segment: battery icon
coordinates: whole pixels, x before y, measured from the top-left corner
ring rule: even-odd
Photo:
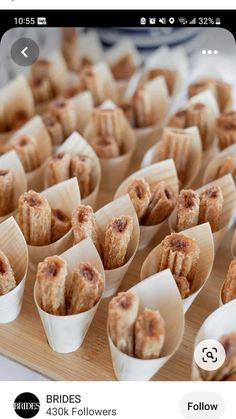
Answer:
[[[221,23],[221,19],[219,17],[215,19],[215,23],[216,25],[220,25]]]
[[[46,17],[38,17],[37,20],[37,24],[40,25],[46,25],[47,24],[46,19]]]

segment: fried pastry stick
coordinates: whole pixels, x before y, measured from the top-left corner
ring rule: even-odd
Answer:
[[[14,208],[14,197],[15,185],[14,187],[15,179],[14,172],[10,169],[0,169],[0,217],[1,217],[8,214],[12,212]]]
[[[114,158],[119,156],[120,154],[120,150],[118,144],[115,139],[114,137],[108,136],[104,137],[100,136],[95,136],[89,140],[89,143],[99,158],[107,159],[108,158]]]
[[[21,161],[22,164],[26,172],[27,173],[32,171],[38,168],[41,164],[39,154],[39,150],[38,148],[39,146],[35,137],[26,135],[19,135],[21,136],[17,137],[13,144],[13,148],[16,152]]]
[[[220,178],[221,177],[228,174],[232,174],[233,177],[236,182],[236,157],[226,156],[222,161],[218,169],[216,178]]]
[[[155,359],[159,358],[162,349],[164,344],[165,338],[165,325],[164,320],[158,310],[153,310],[145,308],[143,312],[138,316],[135,326],[135,357],[142,359]]]
[[[103,249],[103,260],[104,266],[106,270],[110,270],[118,268],[125,263],[127,253],[133,230],[133,220],[131,216],[127,215],[122,215],[118,217],[114,217],[108,225],[105,232],[104,244]]]
[[[69,284],[67,293],[68,303],[68,314],[76,314],[84,312],[92,308],[100,299],[104,289],[104,280],[102,276],[95,267],[88,263],[79,263],[72,272],[71,277]]]
[[[68,153],[61,152],[52,156],[49,160],[46,165],[44,176],[44,182],[46,187],[49,187],[56,184],[64,181],[70,178],[70,169],[71,155]]]
[[[200,254],[200,250],[196,240],[190,238],[179,233],[172,233],[171,235],[167,236],[161,243],[160,257],[158,263],[157,270],[161,271],[168,268],[170,269],[173,275],[186,277],[190,283],[193,281],[196,271],[197,262]]]
[[[75,131],[76,131],[77,127],[77,120],[75,110],[72,104],[69,100],[65,99],[58,99],[51,103],[50,111],[57,119],[60,123],[62,127],[64,136],[64,138],[66,138]]]
[[[222,291],[222,301],[224,304],[235,299],[236,299],[236,260],[232,260],[230,264],[228,270],[223,286]]]
[[[222,151],[224,149],[231,145],[236,143],[236,111],[231,111],[233,112],[229,112],[221,114],[218,118],[217,123],[217,134],[219,146]]]
[[[192,227],[198,225],[199,217],[199,212],[200,200],[198,194],[192,190],[185,190],[183,189],[180,193],[177,200],[177,210],[176,231],[178,232]]]
[[[99,231],[96,219],[91,206],[81,205],[73,212],[71,221],[72,223],[72,227],[75,240],[75,243],[78,243],[88,237],[91,238],[99,253],[101,253],[101,248],[99,238]]]
[[[113,297],[109,304],[108,311],[108,328],[112,342],[120,351],[128,355],[133,356],[134,354],[134,328],[136,319],[137,319],[139,307],[139,297],[131,292],[120,292],[117,296]]]
[[[136,212],[139,220],[140,221],[144,215],[147,210],[151,197],[151,193],[149,185],[144,178],[137,178],[131,180],[128,185],[127,190]]]
[[[72,177],[76,177],[78,181],[80,190],[81,196],[82,199],[86,197],[90,194],[91,190],[91,184],[92,164],[91,160],[88,156],[80,154],[79,155],[73,156],[70,163],[70,176]]]
[[[52,209],[51,230],[51,241],[54,242],[58,240],[62,237],[70,230],[71,226],[71,221],[69,217],[62,211],[59,209]]]
[[[40,246],[47,245],[51,243],[51,208],[46,198],[32,190],[30,190],[19,197],[18,212],[19,224],[26,240],[27,244],[34,246]]]
[[[224,200],[221,188],[217,186],[212,186],[203,190],[200,195],[200,206],[199,219],[199,223],[209,222],[211,226],[212,232],[214,232],[218,230],[220,226],[220,221],[222,213]]]
[[[66,286],[67,266],[65,261],[58,256],[51,256],[46,258],[43,262],[39,263],[36,276],[36,280],[38,285],[38,291],[40,306],[44,311],[50,314],[57,315],[66,315]]]
[[[176,202],[176,198],[174,192],[171,187],[164,182],[158,182],[154,187],[152,191],[151,199],[146,212],[141,220],[141,224],[148,225],[155,225],[160,223],[169,217],[174,208]]]
[[[0,296],[4,295],[10,292],[10,291],[16,287],[16,282],[14,273],[9,261],[6,255],[0,250]]]

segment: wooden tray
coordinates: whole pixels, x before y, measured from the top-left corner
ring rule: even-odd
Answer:
[[[106,329],[108,299],[103,300],[100,305],[83,344],[79,350],[71,354],[61,355],[52,351],[47,343],[45,334],[33,300],[34,275],[29,273],[25,291],[22,311],[18,319],[10,324],[0,325],[0,353],[21,363],[55,380],[89,380],[94,381],[115,379],[107,340]],[[184,338],[180,348],[173,358],[154,376],[153,380],[189,380],[191,373],[192,354],[194,341],[197,332],[206,317],[219,306],[219,291],[231,259],[230,244],[233,230],[228,233],[218,252],[212,273],[206,285],[191,307],[186,316],[186,325]],[[145,250],[138,252],[122,284],[122,290],[126,290],[139,281],[141,265],[149,252],[169,232],[167,228],[163,228],[159,233],[157,239]],[[110,201],[113,196],[100,192],[100,198],[99,207]]]

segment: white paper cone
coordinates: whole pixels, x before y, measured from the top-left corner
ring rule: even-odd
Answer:
[[[235,258],[236,260],[236,231],[235,231],[232,238],[231,245],[231,254],[234,260]]]
[[[52,209],[60,209],[70,218],[72,213],[80,204],[80,193],[77,180],[76,178],[72,178],[51,187],[40,193],[43,196],[47,199]],[[47,256],[58,255],[64,252],[73,245],[73,240],[72,227],[63,237],[51,244],[43,246],[36,246],[28,245],[29,254],[30,262],[30,268],[34,271],[37,267],[38,263],[45,259]]]
[[[109,344],[111,352],[113,367],[117,379],[121,381],[144,381],[148,380],[162,368],[174,354],[177,351],[182,340],[184,329],[184,315],[180,295],[170,270],[166,270],[154,275],[131,288],[129,291],[135,293],[140,297],[141,307],[155,310],[159,310],[165,322],[166,334],[165,342],[160,358],[151,360],[142,360],[127,355],[118,350],[114,345],[108,333]]]
[[[206,339],[214,339],[219,340],[222,336],[232,332],[236,332],[235,317],[236,319],[236,300],[234,300],[222,306],[213,312],[204,322],[198,332],[194,344],[194,348],[202,341]],[[198,380],[202,381],[198,368],[193,358],[192,371],[192,380]]]
[[[115,200],[103,207],[95,213],[96,220],[98,225],[101,239],[101,243],[104,243],[104,237],[106,228],[110,221],[115,217],[123,215],[130,215],[133,219],[133,231],[130,242],[128,248],[126,262],[124,265],[118,268],[110,270],[105,270],[106,284],[105,290],[103,296],[105,298],[109,297],[115,294],[119,287],[137,251],[138,247],[140,234],[139,227],[138,219],[132,203],[128,195],[127,194]]]
[[[25,116],[22,119],[22,123],[30,119],[34,114],[35,110],[34,105],[34,101],[32,93],[28,83],[26,79],[22,74],[10,82],[4,87],[0,91],[0,97],[1,107],[3,111],[1,116],[0,114],[0,126],[5,125],[9,127],[13,126],[16,121],[14,120],[20,115]],[[6,131],[6,130],[0,132],[0,146],[4,146],[9,138],[13,135],[14,129],[9,128],[11,129]]]
[[[233,144],[222,151],[217,153],[214,158],[210,161],[205,170],[203,177],[203,184],[211,182],[216,179],[217,179],[217,174],[220,167],[225,157],[236,157],[236,144]]]
[[[41,309],[39,304],[38,287],[37,280],[34,289],[34,299],[50,346],[55,352],[64,353],[68,353],[76,351],[81,346],[101,300],[101,298],[94,307],[85,312],[77,314],[64,316],[58,316],[47,313]],[[105,277],[102,262],[96,249],[91,240],[89,238],[82,241],[59,256],[67,262],[68,272],[68,281],[72,272],[78,263],[89,263],[96,268],[105,280]]]
[[[166,46],[162,46],[152,53],[148,58],[146,62],[145,68],[149,69],[157,67],[161,68],[165,68],[170,70],[174,70],[177,72],[177,76],[173,94],[176,95],[176,94],[182,86],[187,77],[188,71],[188,62],[186,54],[184,48],[176,47],[178,48],[170,48]]]
[[[28,267],[28,249],[23,235],[16,222],[12,216],[8,219],[0,224],[0,235],[1,249],[7,257],[14,272],[17,285],[12,291],[0,297],[0,324],[8,323],[16,319],[20,313],[22,305],[23,296],[24,290]]]
[[[6,153],[0,157],[0,169],[10,169],[13,171],[14,175],[14,209],[11,213],[4,216],[0,217],[0,223],[11,216],[11,215],[15,215],[17,210],[18,202],[20,195],[27,191],[27,182],[25,172],[20,160],[17,155],[15,151],[11,151],[7,153]]]
[[[103,50],[99,36],[96,30],[90,30],[85,33],[82,33],[79,37],[79,51],[80,59],[88,62],[92,64],[95,64],[102,61],[104,57]]]
[[[218,186],[221,188],[224,200],[223,205],[223,210],[218,231],[214,232],[213,235],[215,250],[216,253],[227,231],[230,227],[236,201],[236,194],[235,185],[231,174],[222,177],[214,181],[207,184],[196,190],[196,192],[201,193],[205,188],[213,186]],[[169,219],[169,223],[170,231],[175,232],[177,212],[176,208],[171,215]]]
[[[177,174],[174,163],[172,159],[169,159],[164,161],[157,163],[145,168],[138,171],[134,173],[124,180],[117,190],[115,194],[114,199],[116,199],[123,195],[127,193],[127,189],[129,184],[132,179],[138,178],[142,178],[146,180],[148,184],[152,187],[158,182],[165,181],[167,185],[171,187],[177,196],[179,191]],[[158,232],[166,221],[153,226],[140,226],[140,235],[139,250],[143,249],[148,246],[152,239],[156,236]]]
[[[124,142],[124,150],[123,154],[117,157],[111,158],[99,158],[102,173],[101,184],[101,189],[107,192],[114,192],[118,186],[124,178],[127,172],[130,165],[131,161],[135,148],[135,140],[134,133],[131,127],[127,121],[125,116],[123,120],[125,137]],[[84,137],[89,140],[94,134],[93,129],[92,123],[89,123],[86,128],[84,132]],[[111,101],[107,100],[99,107],[102,109],[113,109],[117,106]]]
[[[195,64],[193,67],[193,71],[191,75],[191,79],[189,84],[198,83],[208,79],[213,79],[213,80],[226,82],[232,85],[234,84],[234,60],[232,60],[230,54],[222,54],[218,57],[211,55],[205,56],[204,62],[203,62],[201,53],[195,60]],[[229,96],[228,100],[221,112],[227,112],[231,110],[233,101],[232,92]]]
[[[57,150],[57,153],[64,152],[68,152],[74,155],[79,154],[83,154],[87,156],[91,159],[92,164],[91,183],[91,193],[86,197],[82,199],[82,204],[86,205],[90,205],[94,209],[95,209],[98,196],[98,193],[101,181],[101,169],[99,160],[96,154],[92,148],[82,136],[78,133],[74,131],[68,138]]]
[[[128,38],[123,38],[114,45],[113,47],[109,48],[105,56],[107,62],[110,67],[120,60],[123,56],[130,55],[134,64],[137,68],[141,63],[141,57],[133,42],[130,38],[126,37]]]
[[[186,180],[183,187],[187,188],[193,183],[197,176],[200,170],[202,161],[202,150],[201,141],[198,129],[196,126],[185,129],[185,130],[192,138],[189,156],[188,163],[186,169]],[[154,163],[154,158],[156,154],[160,150],[161,146],[161,140],[157,144],[150,148],[144,156],[141,164],[141,168],[145,168]]]
[[[210,275],[213,266],[214,258],[214,245],[213,238],[211,230],[209,223],[205,223],[195,227],[188,229],[181,233],[191,238],[196,240],[198,245],[200,249],[200,256],[197,264],[197,268],[193,284],[193,288],[190,296],[182,300],[184,313],[186,313],[189,308],[207,281]],[[147,257],[142,265],[141,272],[140,276],[142,280],[156,273],[157,269],[158,262],[160,255],[160,244],[152,250]]]
[[[73,105],[76,113],[77,123],[77,130],[82,134],[91,117],[93,109],[94,109],[93,100],[92,96],[90,92],[91,91],[86,91],[74,96],[69,100]]]
[[[163,131],[164,122],[162,123],[158,123],[155,125],[150,127],[142,128],[135,128],[134,131],[136,138],[136,144],[135,157],[139,159],[142,158],[149,148],[158,142],[161,138]]]
[[[46,128],[40,116],[36,116],[26,123],[22,128],[17,131],[11,139],[11,142],[14,142],[16,138],[22,135],[26,135],[33,136],[37,140],[38,148],[38,153],[41,164],[37,169],[33,171],[26,174],[27,182],[28,189],[32,189],[36,191],[41,191],[43,188],[43,179],[44,163],[51,154],[52,153],[52,149],[50,137]]]

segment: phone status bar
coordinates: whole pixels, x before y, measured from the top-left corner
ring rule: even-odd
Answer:
[[[212,17],[208,16],[198,17],[194,16],[190,18],[187,18],[183,16],[177,17],[171,17],[159,16],[161,17],[150,16],[146,17],[142,16],[140,19],[140,25],[143,26],[156,26],[160,27],[165,26],[200,26],[220,26],[222,22],[220,17]]]

